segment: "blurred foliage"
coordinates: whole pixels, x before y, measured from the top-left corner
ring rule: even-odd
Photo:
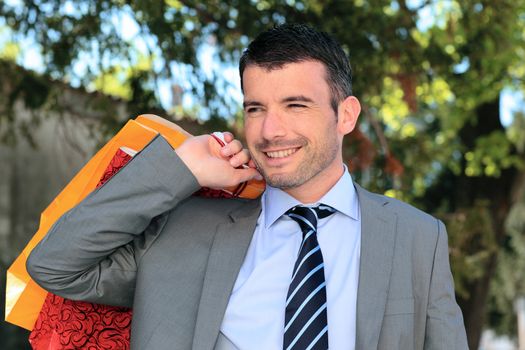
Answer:
[[[243,49],[255,35],[275,24],[290,22],[307,23],[334,34],[350,55],[354,72],[354,90],[364,107],[359,128],[346,140],[344,154],[356,179],[370,189],[400,198],[441,216],[448,223],[454,274],[460,303],[464,312],[471,348],[475,348],[487,313],[487,300],[496,300],[497,287],[489,297],[489,285],[506,273],[495,266],[500,254],[502,264],[519,250],[508,241],[519,242],[521,235],[513,232],[512,240],[504,224],[519,202],[514,194],[523,187],[525,122],[522,114],[516,113],[512,126],[501,125],[500,95],[504,87],[522,91],[525,77],[525,0],[519,0],[411,0],[364,0],[342,1],[300,0],[229,1],[157,0],[101,0],[97,1],[25,0],[23,6],[0,4],[0,16],[11,33],[11,42],[3,48],[0,58],[20,61],[24,53],[12,44],[30,38],[41,54],[46,77],[73,82],[127,99],[132,106],[131,115],[159,108],[158,83],[165,80],[181,85],[200,102],[191,114],[199,114],[199,108],[208,112],[210,126],[241,128],[242,122],[241,110],[227,91],[231,84],[219,71],[236,63]],[[24,85],[16,79],[11,97],[32,96],[25,104],[37,108],[50,99],[48,89],[38,87],[41,80]],[[507,313],[509,303],[493,302],[490,313]],[[202,48],[211,48],[216,67],[201,59]],[[11,125],[13,116],[0,112],[0,127]],[[514,274],[512,283],[524,283],[520,274]]]

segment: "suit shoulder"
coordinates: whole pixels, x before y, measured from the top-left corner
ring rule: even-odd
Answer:
[[[260,201],[260,198],[252,199],[247,199],[235,197],[231,198],[209,197],[197,195],[194,195],[189,197],[186,201],[189,204],[202,206],[208,208],[213,208],[218,207],[223,208],[226,210],[231,210],[244,205],[249,205],[255,201]]]
[[[365,190],[359,187],[358,192],[361,197],[366,197],[380,205],[385,209],[395,214],[400,222],[405,222],[404,221],[408,222],[412,225],[417,226],[423,225],[429,227],[437,228],[438,219],[431,215],[412,205],[397,199]]]
[[[191,196],[182,202],[176,209],[183,212],[187,210],[193,213],[196,209],[201,215],[205,215],[210,218],[214,216],[222,217],[226,214],[241,212],[245,212],[250,213],[256,211],[260,208],[260,198],[253,199],[231,198],[215,198],[200,196]]]

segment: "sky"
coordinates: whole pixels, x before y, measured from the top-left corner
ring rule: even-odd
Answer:
[[[226,87],[216,87],[221,90],[221,95],[227,95],[236,103],[240,105],[242,101],[242,96],[237,66],[224,64],[215,59],[217,52],[217,48],[210,44],[205,44],[198,50],[198,57],[205,74],[210,77],[215,73]],[[151,38],[146,38],[139,34],[139,28],[130,11],[111,15],[111,21],[123,40],[131,42],[138,51],[144,54],[148,53],[148,47],[158,49]],[[172,88],[174,84],[181,86],[184,91],[191,91],[191,75],[189,67],[178,63],[174,63],[169,66],[172,71],[172,79],[159,79],[156,92],[164,109],[169,110],[172,105]],[[512,122],[514,112],[520,110],[525,111],[525,99],[521,91],[508,87],[502,91],[500,107],[501,111],[501,121],[506,126]],[[21,55],[18,60],[19,64],[26,68],[39,72],[44,72],[44,62],[34,38],[26,37],[17,42],[21,47]],[[440,9],[433,5],[424,7],[420,12],[420,18],[417,23],[419,30],[424,31],[434,24],[439,23],[440,17],[437,11],[441,11],[454,2],[448,1],[440,1]],[[72,85],[77,87],[81,84],[79,77],[83,76],[92,62],[87,54],[77,61],[73,67],[74,75],[69,79]],[[190,93],[183,93],[182,104],[184,108],[190,109],[198,105],[198,99]],[[10,38],[10,32],[0,20],[0,47],[1,49]],[[72,1],[65,1],[63,9],[67,14],[74,14],[76,10]],[[163,69],[164,65],[161,59],[156,59],[153,68],[158,71]],[[23,6],[21,0],[4,0],[8,5]],[[408,6],[418,7],[422,0],[408,0]],[[460,71],[468,68],[468,63],[463,62],[454,68]],[[153,51],[154,56],[161,57],[160,52]],[[201,117],[206,118],[205,110]]]

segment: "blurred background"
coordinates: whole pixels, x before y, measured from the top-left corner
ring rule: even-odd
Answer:
[[[3,0],[0,5],[0,291],[3,312],[5,292],[5,271],[38,229],[39,215],[96,150],[128,120],[142,113],[154,113],[175,121],[192,133],[229,129],[241,137],[243,120],[237,63],[242,50],[259,32],[280,23],[306,23],[335,35],[349,55],[354,72],[354,92],[364,107],[358,128],[345,141],[345,159],[358,183],[372,190],[407,201],[447,222],[451,261],[458,301],[462,308],[471,349],[518,349],[518,319],[525,294],[525,110],[525,0],[351,0],[339,1],[263,0],[197,1],[189,0]],[[1,349],[28,349],[27,331],[2,321],[0,328]]]

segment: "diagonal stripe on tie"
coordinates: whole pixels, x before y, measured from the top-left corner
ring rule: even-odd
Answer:
[[[312,341],[308,347],[307,346],[306,350],[310,350],[319,345],[317,344],[328,344],[328,332],[327,334],[328,329],[328,325],[326,325],[321,331]]]
[[[291,325],[292,325],[295,320],[301,313],[304,308],[308,303],[321,289],[325,287],[325,282],[323,282],[320,286],[310,293],[310,294],[303,302],[295,312],[285,327],[285,333],[288,329]]]
[[[292,275],[292,279],[293,281],[296,275],[297,275],[297,271],[308,258],[313,254],[320,250],[320,249],[319,245],[311,250],[302,258],[294,272],[293,277]],[[299,261],[299,258],[296,260]]]
[[[322,310],[322,305],[326,304],[326,291],[324,281],[322,287],[317,290],[312,291],[308,297],[304,300],[302,302],[297,309],[290,309],[292,315],[285,327],[285,336],[290,339],[290,344],[299,334],[300,336],[297,342],[304,343],[304,339],[313,338],[326,324],[326,310]],[[320,308],[321,309],[320,313],[316,317],[312,318]],[[304,328],[306,324],[308,327]],[[311,319],[312,321],[308,323]]]
[[[326,297],[326,288],[323,257],[317,239],[317,219],[326,217],[335,212],[333,208],[323,205],[313,208],[302,206],[297,206],[285,213],[299,224],[303,235],[303,239],[294,268],[287,296],[286,304],[283,348],[288,350],[309,349],[328,349],[328,335]]]
[[[313,322],[317,320],[318,316],[320,316],[321,313],[325,311],[326,307],[326,303],[319,307],[318,309],[310,318],[304,325],[293,340],[289,346],[291,348],[297,343],[302,336],[308,329]],[[322,337],[322,333],[325,333],[324,329],[319,332],[311,343],[315,344],[314,340],[315,341],[320,338],[320,334]],[[307,342],[307,340],[305,341],[302,342]],[[327,328],[327,326],[324,327]]]
[[[287,307],[289,303],[301,289],[304,286],[308,287],[311,285],[318,285],[322,283],[321,281],[324,281],[324,275],[323,271],[322,271],[324,267],[323,262],[311,270],[300,270],[304,273],[308,273],[301,279],[297,278],[291,282],[301,281],[297,283],[293,283],[290,285],[289,292],[290,293],[287,298]]]

